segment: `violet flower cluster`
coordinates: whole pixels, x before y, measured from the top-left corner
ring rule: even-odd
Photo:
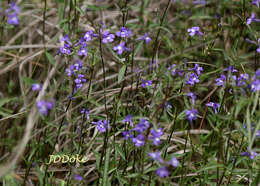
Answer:
[[[96,127],[101,133],[105,133],[106,131],[110,129],[109,120],[103,120],[105,121],[100,120],[96,122],[93,121],[92,124],[96,125]]]
[[[38,111],[45,116],[47,116],[49,110],[50,110],[54,107],[54,103],[50,101],[45,101],[41,100],[43,101],[38,101],[37,103]]]
[[[145,136],[148,129],[149,127],[150,129],[150,123],[145,119],[140,119],[140,121],[135,127],[132,120],[132,115],[127,115],[124,120],[121,121],[124,123],[129,123],[130,126],[133,127],[133,128],[127,131],[123,131],[123,133],[122,133],[125,139],[126,140],[131,139],[131,140],[136,147],[140,147],[145,145]],[[151,130],[148,136],[148,140],[150,140],[156,146],[157,146],[161,143],[160,138],[163,134],[163,132],[162,128],[158,128],[160,129],[151,129]],[[137,132],[136,136],[135,137],[135,132]]]
[[[75,78],[74,83],[75,81],[75,85],[74,92],[75,92],[83,86],[83,83],[87,82],[86,81],[85,76],[81,73],[80,72],[82,69],[82,62],[78,60],[75,64],[69,66],[65,71],[68,77],[69,76],[73,76]]]
[[[234,73],[239,72],[234,67],[230,66],[228,68],[224,69],[224,71],[228,71],[228,75],[221,74],[220,78],[217,78],[216,81],[216,85],[223,87],[224,87],[227,81],[231,81],[230,82],[234,89],[235,87],[242,88],[249,90],[251,92],[255,92],[259,90],[260,90],[260,69],[257,70],[254,76],[250,77],[247,73],[242,73],[238,76],[232,73]]]

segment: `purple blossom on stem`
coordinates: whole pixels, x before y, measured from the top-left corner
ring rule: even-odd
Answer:
[[[195,64],[195,67],[190,69],[191,70],[195,70],[198,76],[199,75],[201,74],[201,70],[202,72],[203,70],[204,69],[197,64]]]
[[[220,106],[220,104],[212,102],[210,102],[206,104],[208,107],[212,107],[213,108],[215,113],[217,113],[217,108],[221,107]]]
[[[177,74],[176,64],[174,64],[172,65],[169,67],[168,66],[168,70],[170,70],[173,77],[174,76]]]
[[[120,55],[125,51],[130,51],[130,48],[125,47],[125,42],[122,42],[116,46],[113,47],[113,49],[115,52],[116,50],[119,55]]]
[[[246,84],[246,80],[248,80],[249,76],[246,72],[245,74],[240,74],[240,76],[239,77],[233,76],[232,77],[236,82],[237,86],[239,86],[239,87]]]
[[[164,105],[166,109],[172,109],[173,108],[171,104],[169,103],[171,102],[166,101]]]
[[[122,133],[126,141],[127,140],[130,138],[131,140],[133,137],[132,133],[129,131],[123,131],[123,133]]]
[[[256,91],[260,90],[260,80],[259,79],[255,79],[257,80],[252,81],[249,86],[249,87],[252,92],[256,92]]]
[[[252,13],[250,17],[250,18],[247,19],[246,24],[249,25],[253,22],[260,22],[260,19],[255,18],[255,13]]]
[[[32,85],[32,90],[34,91],[39,90],[40,91],[42,87],[42,85],[40,84],[36,83]]]
[[[75,87],[75,91],[83,86],[83,85],[81,84],[86,82],[86,78],[85,80],[84,75],[80,74],[78,74],[78,76],[75,80],[74,82],[76,83]]]
[[[189,78],[188,76],[188,80],[186,80],[186,84],[189,85],[194,85],[194,84],[199,82],[198,76],[194,73],[191,73]]]
[[[137,137],[133,138],[132,137],[132,141],[135,145],[135,146],[139,147],[144,146],[145,142],[144,140],[144,136],[142,134],[138,134]]]
[[[257,153],[253,151],[249,152],[243,152],[239,155],[244,156],[249,156],[251,160],[252,159],[253,160],[254,159],[256,159],[254,158],[258,156],[258,153]]]
[[[190,110],[186,110],[186,116],[189,121],[192,122],[192,120],[196,120],[197,119],[197,115],[198,113],[197,109],[192,109]]]
[[[177,158],[176,157],[172,157],[170,161],[169,160],[168,164],[173,166],[174,167],[178,167],[180,163],[179,162]]]
[[[87,56],[87,54],[88,52],[86,47],[81,47],[78,52],[79,57],[80,56],[84,56],[82,55]]]
[[[221,77],[216,79],[216,83],[218,86],[222,86],[223,87],[225,83],[226,79],[226,76],[223,74],[221,74]]]
[[[116,32],[116,35],[119,37],[125,38],[133,36],[132,35],[132,33],[130,29],[123,27],[122,28],[121,26],[120,31]]]
[[[81,113],[81,114],[85,114],[86,119],[89,120],[90,119],[89,114],[89,109],[82,108]]]
[[[186,95],[192,99],[192,104],[193,106],[197,97],[196,94],[192,93],[194,92],[190,92]]]
[[[143,119],[141,119],[138,125],[137,124],[135,128],[132,129],[135,131],[140,132],[138,133],[143,133],[145,131],[149,128],[150,124],[147,120]]]
[[[193,28],[188,28],[187,30],[190,36],[195,36],[193,35],[197,34],[201,36],[204,34],[198,30],[200,30],[200,27],[191,27]]]
[[[259,6],[260,0],[253,0],[251,3],[251,5],[256,5],[259,9]]]
[[[72,43],[69,41],[69,39],[68,35],[65,35],[63,38],[61,35],[60,42],[60,52],[63,54],[67,54],[67,55],[71,54]]]
[[[110,33],[107,29],[106,32],[105,30],[102,36],[102,42],[105,43],[109,43],[114,41],[115,35]]]
[[[158,168],[156,171],[156,174],[162,178],[165,177],[167,177],[169,174],[168,170],[164,167],[160,167],[162,168]]]
[[[78,175],[79,174],[74,174],[73,176],[75,180],[80,181],[83,179],[82,176]]]
[[[192,4],[199,5],[205,5],[206,3],[206,1],[204,0],[193,0]]]
[[[9,5],[8,3],[9,8],[6,11],[7,19],[7,23],[13,25],[18,25],[19,23],[18,15],[20,12],[20,8],[16,5],[14,1],[12,1]]]
[[[161,152],[157,151],[155,152],[151,152],[147,154],[153,159],[151,160],[155,160],[161,163],[163,163],[163,159],[161,157]]]
[[[145,88],[152,85],[152,80],[143,80],[142,78],[142,82],[141,86],[144,88]]]
[[[103,133],[106,132],[107,129],[110,129],[109,121],[107,120],[102,121],[102,120],[97,121],[99,122],[92,122],[92,124],[96,125],[97,129],[101,132]]]
[[[151,40],[151,39],[146,32],[144,35],[139,37],[137,40],[137,41],[144,40],[147,45]]]
[[[128,122],[132,128],[133,126],[132,117],[134,117],[130,114],[126,116],[125,119],[122,120],[123,123],[127,123]]]
[[[74,74],[73,68],[74,70],[74,65],[70,65],[68,69],[67,67],[65,71],[69,77],[70,76],[73,74]]]
[[[156,147],[157,146],[160,144],[160,138],[163,134],[162,128],[160,128],[156,130],[152,129],[149,136],[148,137],[149,140],[153,141],[153,143]]]
[[[37,101],[37,105],[39,112],[45,116],[47,116],[49,110],[50,110],[54,107],[54,103],[49,101]]]
[[[93,37],[97,37],[97,34],[94,33],[93,30],[89,30],[89,31],[85,33],[83,37],[87,43],[88,42],[91,41]]]

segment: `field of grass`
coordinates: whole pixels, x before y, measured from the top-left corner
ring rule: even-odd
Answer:
[[[139,186],[168,185],[206,185],[215,186],[228,185],[255,186],[260,185],[260,81],[260,0],[84,0],[0,0],[0,185],[9,186],[42,186],[129,185]]]

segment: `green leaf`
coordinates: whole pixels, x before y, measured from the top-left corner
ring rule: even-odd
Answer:
[[[118,77],[118,83],[120,83],[124,76],[126,69],[126,65],[123,65],[119,72]]]
[[[22,80],[29,85],[31,85],[35,83],[36,83],[36,81],[28,77],[22,77]]]
[[[115,149],[126,162],[126,159],[123,151],[121,147],[115,143],[114,146],[115,144]]]
[[[48,58],[49,62],[54,66],[55,65],[55,61],[52,55],[50,54],[46,51],[45,53],[47,58]]]
[[[110,153],[111,151],[109,146],[106,152],[105,161],[104,171],[103,180],[103,186],[106,186],[108,182],[108,178],[109,166],[110,157]]]
[[[77,9],[80,13],[80,14],[84,16],[86,14],[84,12],[80,7],[76,6],[76,11]]]

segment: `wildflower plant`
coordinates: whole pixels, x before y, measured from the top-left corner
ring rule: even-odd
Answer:
[[[1,17],[0,30],[0,116],[1,142],[0,185],[92,185],[258,185],[260,178],[259,174],[260,164],[260,114],[259,110],[260,80],[260,70],[259,55],[260,51],[259,16],[259,0],[241,1],[171,0],[157,2],[153,1],[104,1],[100,0],[88,2],[75,0],[68,3],[64,0],[52,1],[32,1],[0,1],[0,13]]]

